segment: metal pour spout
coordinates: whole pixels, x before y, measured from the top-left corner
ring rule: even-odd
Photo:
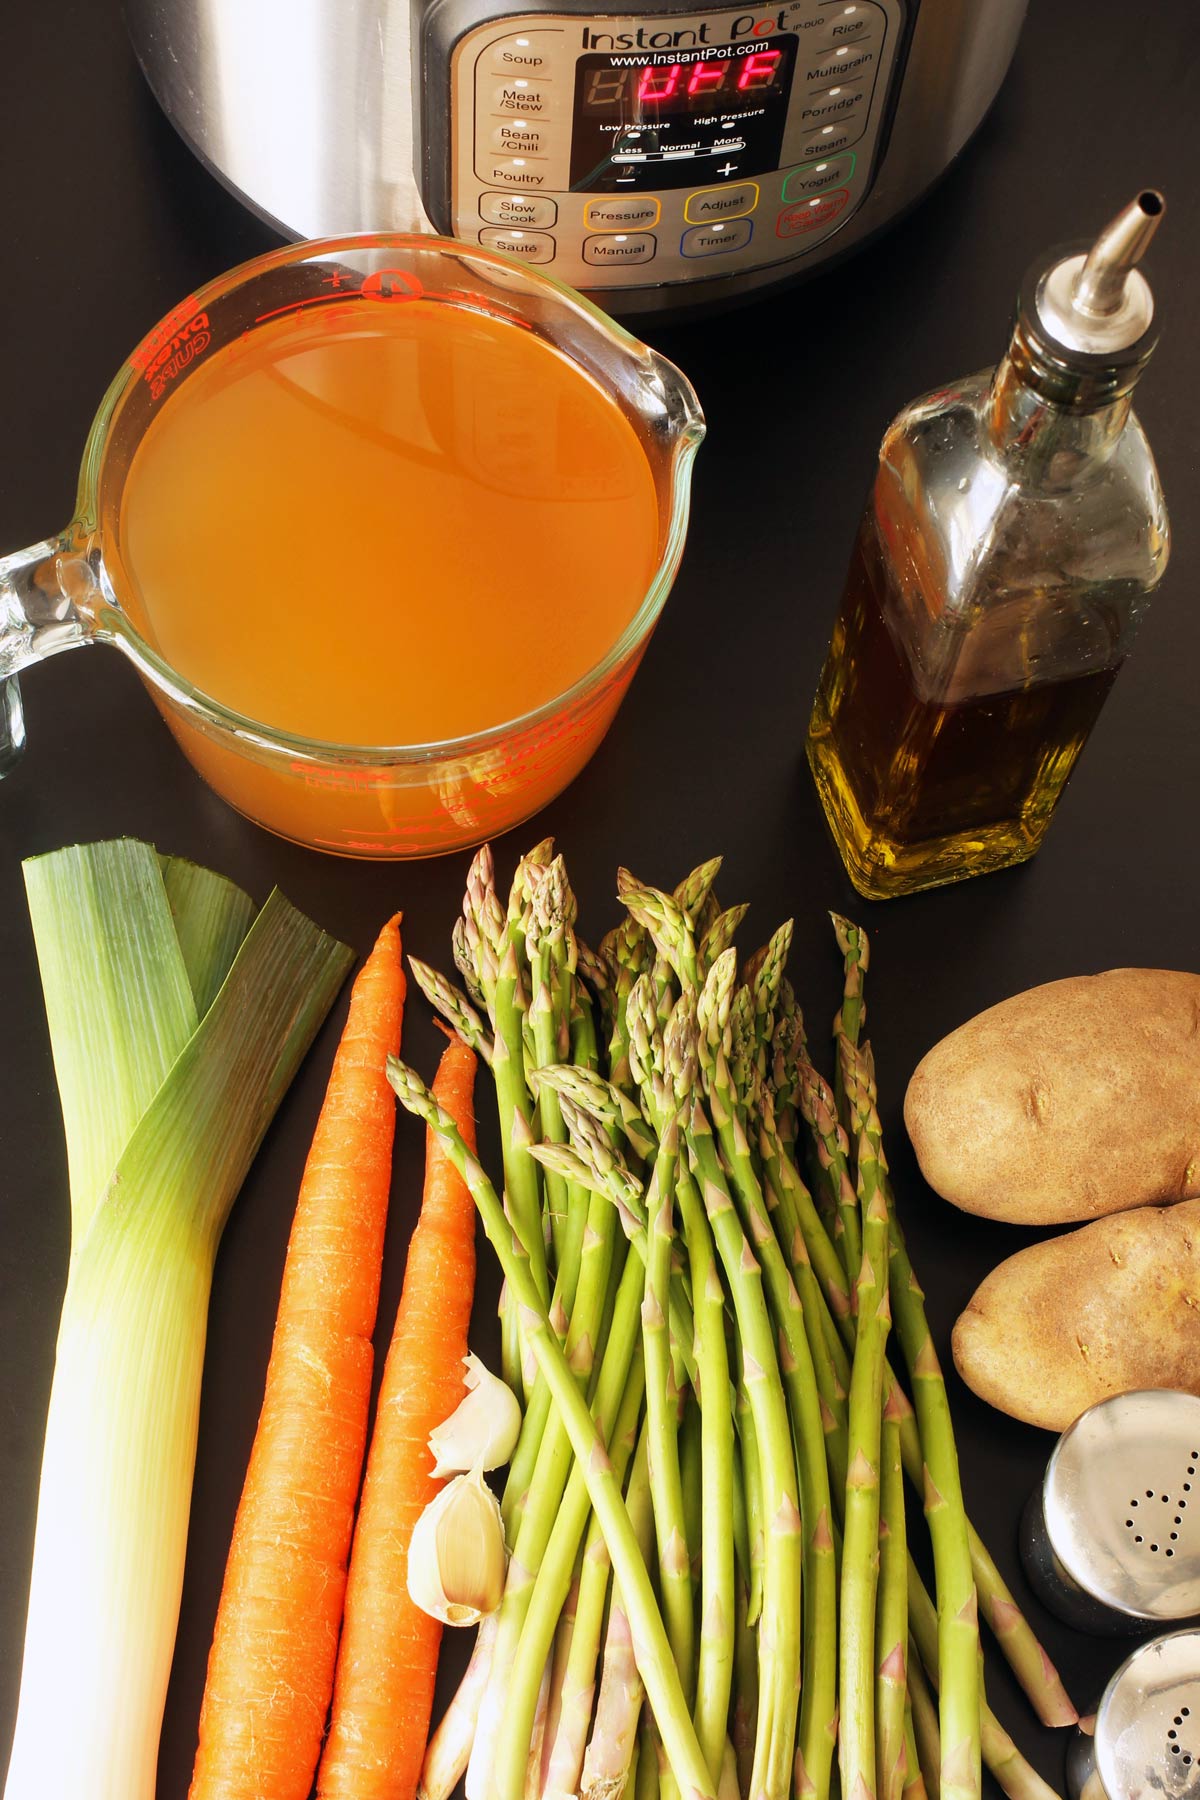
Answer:
[[[1119,311],[1125,295],[1128,274],[1142,259],[1165,213],[1165,201],[1160,192],[1147,189],[1121,211],[1100,234],[1075,279],[1072,290],[1072,302],[1077,309],[1092,317],[1107,317]]]
[[[1147,188],[1110,221],[1086,253],[1069,256],[1051,266],[1039,285],[1035,306],[1042,326],[1061,348],[1091,356],[1118,355],[1145,338],[1154,318],[1154,301],[1150,288],[1136,265],[1141,261],[1165,213],[1165,202],[1160,192]]]

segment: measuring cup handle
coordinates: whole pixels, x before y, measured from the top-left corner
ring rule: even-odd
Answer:
[[[71,590],[77,590],[83,560],[64,538],[51,538],[0,559],[0,779],[9,774],[19,760],[25,744],[25,725],[18,671],[59,651],[88,640],[94,633],[92,622],[77,606]]]

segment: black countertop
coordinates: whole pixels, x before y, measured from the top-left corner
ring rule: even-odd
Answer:
[[[903,1085],[921,1052],[962,1018],[1033,982],[1127,963],[1199,968],[1196,683],[1200,638],[1194,486],[1199,354],[1190,308],[1200,275],[1195,219],[1200,71],[1191,1],[1035,0],[1011,73],[978,137],[932,196],[893,233],[810,285],[714,320],[646,333],[694,379],[708,416],[687,559],[663,620],[612,734],[572,789],[498,851],[505,875],[517,850],[552,831],[566,853],[589,938],[614,921],[613,875],[619,861],[664,884],[716,849],[728,858],[721,894],[754,903],[748,945],[790,913],[798,923],[792,973],[817,1038],[839,990],[826,909],[848,909],[872,930],[871,1023],[899,1192],[940,1347],[979,1278],[1030,1234],[962,1217],[923,1188],[901,1130]],[[1038,251],[1096,228],[1145,182],[1164,188],[1171,208],[1151,260],[1164,337],[1137,404],[1161,468],[1176,535],[1169,575],[1036,862],[1018,871],[883,907],[857,900],[826,836],[801,756],[804,724],[876,444],[888,417],[913,394],[993,361],[1003,347],[1015,283]],[[467,856],[411,866],[344,863],[274,841],[213,798],[188,768],[126,663],[104,652],[59,658],[25,678],[30,750],[0,792],[0,928],[4,973],[0,1168],[0,1761],[14,1716],[42,1433],[68,1243],[66,1180],[56,1095],[18,864],[19,858],[83,839],[132,833],[228,873],[260,898],[277,881],[297,904],[365,953],[385,915],[403,906],[407,949],[446,966]],[[142,333],[197,283],[278,242],[191,159],[144,90],[113,4],[62,0],[50,7],[0,7],[4,150],[0,160],[0,417],[0,545],[9,550],[52,532],[68,519],[86,427],[111,374]],[[186,1794],[207,1650],[231,1523],[255,1421],[292,1205],[344,998],[279,1112],[228,1226],[216,1270],[185,1593],[159,1763],[162,1800]],[[1051,1441],[986,1409],[950,1374],[969,1506],[1020,1596],[1015,1524]],[[380,1321],[390,1331],[419,1181],[420,1134],[402,1127]],[[1118,1645],[1074,1636],[1030,1606],[1080,1705],[1093,1699],[1121,1655]],[[998,1658],[989,1658],[992,1705],[1045,1776],[1061,1787],[1064,1738],[1039,1730]],[[436,1041],[419,998],[411,1003],[405,1050],[428,1071]]]

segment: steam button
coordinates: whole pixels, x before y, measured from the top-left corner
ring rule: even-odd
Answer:
[[[867,115],[865,111],[858,111],[852,118],[828,122],[807,133],[801,142],[801,153],[806,157],[817,159],[838,154],[858,141],[865,131]]]

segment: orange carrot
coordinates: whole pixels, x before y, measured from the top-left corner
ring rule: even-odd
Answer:
[[[358,976],[303,1178],[289,1243],[261,1414],[234,1529],[209,1662],[190,1800],[308,1800],[330,1699],[355,1505],[362,1468],[373,1365],[372,1346],[390,1180],[395,1103],[385,1075],[386,1056],[398,1050],[405,992],[398,915],[385,926]]]
[[[475,1276],[475,1211],[471,1196],[432,1131],[427,1135],[424,1197],[409,1250],[401,1300],[386,1362],[354,1539],[329,1736],[318,1775],[318,1800],[413,1800],[427,1739],[442,1626],[414,1605],[407,1592],[407,1555],[413,1528],[424,1507],[444,1483],[433,1479],[428,1437],[464,1397],[463,1369]],[[473,1092],[477,1059],[470,1050],[452,1039],[442,1058],[432,1091],[474,1150]]]

